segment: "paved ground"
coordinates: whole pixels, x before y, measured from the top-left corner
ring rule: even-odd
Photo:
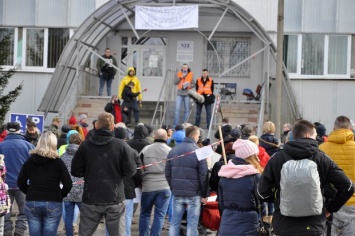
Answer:
[[[104,223],[100,223],[94,235],[95,236],[105,236],[105,227]],[[65,233],[63,220],[62,219],[58,228],[58,232],[57,236],[63,236],[67,235]],[[138,225],[137,223],[133,223],[131,229],[131,235],[134,236],[139,236]],[[138,208],[134,215],[133,220],[133,221],[138,222],[139,218],[139,205]],[[163,229],[161,236],[168,236],[168,229]],[[17,214],[18,212],[17,206],[15,202],[13,209],[13,214]],[[205,235],[212,236],[216,235],[216,232],[207,231]],[[29,234],[28,229],[23,236],[29,236]],[[13,222],[17,221],[16,220],[16,216],[12,217]],[[179,235],[187,235],[182,233]],[[78,222],[79,224],[79,220],[78,218]],[[151,221],[153,218],[152,216]],[[202,235],[204,234],[199,234]]]
[[[105,225],[102,223],[100,223],[94,235],[95,236],[105,236]],[[64,224],[62,220],[58,229],[58,236],[64,236],[65,235]],[[132,228],[131,233],[132,236],[138,236],[139,234],[138,228],[138,224],[132,224]],[[139,209],[138,208],[134,216],[134,221],[138,222],[139,213]],[[163,230],[161,236],[168,236],[168,230]],[[23,236],[29,236],[29,234],[28,229]],[[17,213],[18,211],[16,205],[14,207],[14,212]],[[16,220],[16,217],[12,217],[13,222],[17,221]]]

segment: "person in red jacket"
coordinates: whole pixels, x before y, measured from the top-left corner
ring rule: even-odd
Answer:
[[[260,162],[260,164],[264,169],[266,165],[270,158],[269,154],[266,152],[265,148],[261,147],[259,144],[259,138],[257,136],[253,135],[249,137],[249,140],[253,142],[257,145],[259,149],[259,153],[258,155]]]
[[[7,135],[7,131],[4,125],[2,129],[0,129],[0,143],[3,142]]]

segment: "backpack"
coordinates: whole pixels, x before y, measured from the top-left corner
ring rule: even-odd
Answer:
[[[288,156],[286,157],[280,152],[286,161],[281,168],[280,191],[280,211],[282,215],[292,217],[303,217],[322,214],[323,206],[323,198],[320,186],[320,179],[316,162],[309,159],[294,160]]]

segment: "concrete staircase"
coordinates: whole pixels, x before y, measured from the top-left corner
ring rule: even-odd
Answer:
[[[221,103],[220,107],[223,117],[229,118],[229,123],[234,127],[237,125],[246,124],[250,124],[254,127],[257,127],[258,123],[260,104],[254,103]],[[104,108],[111,97],[87,96],[80,96],[77,102],[77,105],[73,113],[77,118],[82,114],[86,114],[88,117],[89,130],[92,128],[92,121],[97,118],[100,113],[104,112]],[[140,109],[140,122],[147,124],[150,124],[156,107],[156,102],[142,102],[142,106]],[[166,116],[166,121],[165,123],[172,126],[174,121],[175,107],[175,102],[170,102]],[[203,107],[201,118],[201,122],[200,127],[205,129],[207,127],[206,120],[206,113]],[[217,114],[212,127],[215,130],[222,120],[221,112]],[[153,125],[159,124],[159,119],[162,114],[160,110],[164,111],[164,108],[159,106]],[[188,122],[194,124],[196,113],[196,106],[194,106],[190,116]],[[183,118],[183,107],[180,116],[181,121]],[[265,115],[265,119],[267,119],[267,115]]]
[[[90,130],[92,127],[92,121],[96,119],[100,113],[104,112],[105,105],[110,101],[110,97],[98,96],[80,96],[77,102],[77,105],[73,113],[78,118],[81,114],[85,114],[89,117],[87,122],[89,125]],[[145,124],[150,124],[152,119],[156,104],[156,102],[143,102],[141,107],[140,110],[140,122],[144,123]],[[132,122],[134,122],[134,119],[132,119]]]
[[[259,116],[260,104],[258,103],[221,103],[220,107],[221,109],[221,113],[224,117],[229,118],[229,123],[234,127],[237,125],[245,124],[249,124],[253,126],[255,129],[258,125]],[[268,117],[267,114],[264,116],[266,121],[267,117]]]

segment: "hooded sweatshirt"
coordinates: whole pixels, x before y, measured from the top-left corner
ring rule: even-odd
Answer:
[[[348,199],[352,196],[354,189],[350,180],[338,166],[326,155],[318,149],[318,143],[316,140],[307,138],[300,138],[285,144],[283,150],[276,153],[269,161],[264,170],[259,182],[257,195],[264,201],[274,201],[275,210],[273,214],[273,218],[272,223],[275,235],[320,235],[324,232],[326,225],[326,219],[324,211],[321,215],[302,217],[291,217],[283,216],[280,211],[280,191],[281,169],[287,156],[291,159],[297,160],[308,159],[313,161],[317,164],[321,187],[322,190],[328,184],[332,184],[337,191],[336,195],[331,198],[325,206],[328,212],[335,212],[339,210]],[[298,200],[302,201],[302,197]]]
[[[123,182],[122,180],[124,176],[133,176],[136,172],[137,167],[134,158],[133,153],[129,147],[125,142],[114,137],[113,132],[107,129],[98,129],[93,135],[92,137],[82,143],[75,154],[72,161],[71,174],[76,177],[84,177],[84,190],[82,198],[82,202],[86,204],[97,205],[110,205],[120,203],[125,199]]]
[[[72,187],[72,182],[68,171],[64,163],[60,158],[52,159],[34,154],[32,154],[30,158],[25,162],[18,176],[17,183],[21,191],[26,194],[26,201],[49,201],[62,202],[63,198],[68,194]],[[62,182],[63,188],[59,187]]]
[[[128,85],[128,83],[132,81],[135,85],[132,89],[133,94],[134,93],[137,93],[142,90],[141,87],[140,81],[139,81],[134,72],[134,75],[132,76],[129,75],[129,71],[133,70],[135,72],[134,68],[129,66],[127,74],[122,80],[119,87],[118,91],[118,95],[119,99],[122,99],[122,93],[126,85]],[[138,98],[138,101],[142,101],[142,94],[139,94],[137,98]]]

